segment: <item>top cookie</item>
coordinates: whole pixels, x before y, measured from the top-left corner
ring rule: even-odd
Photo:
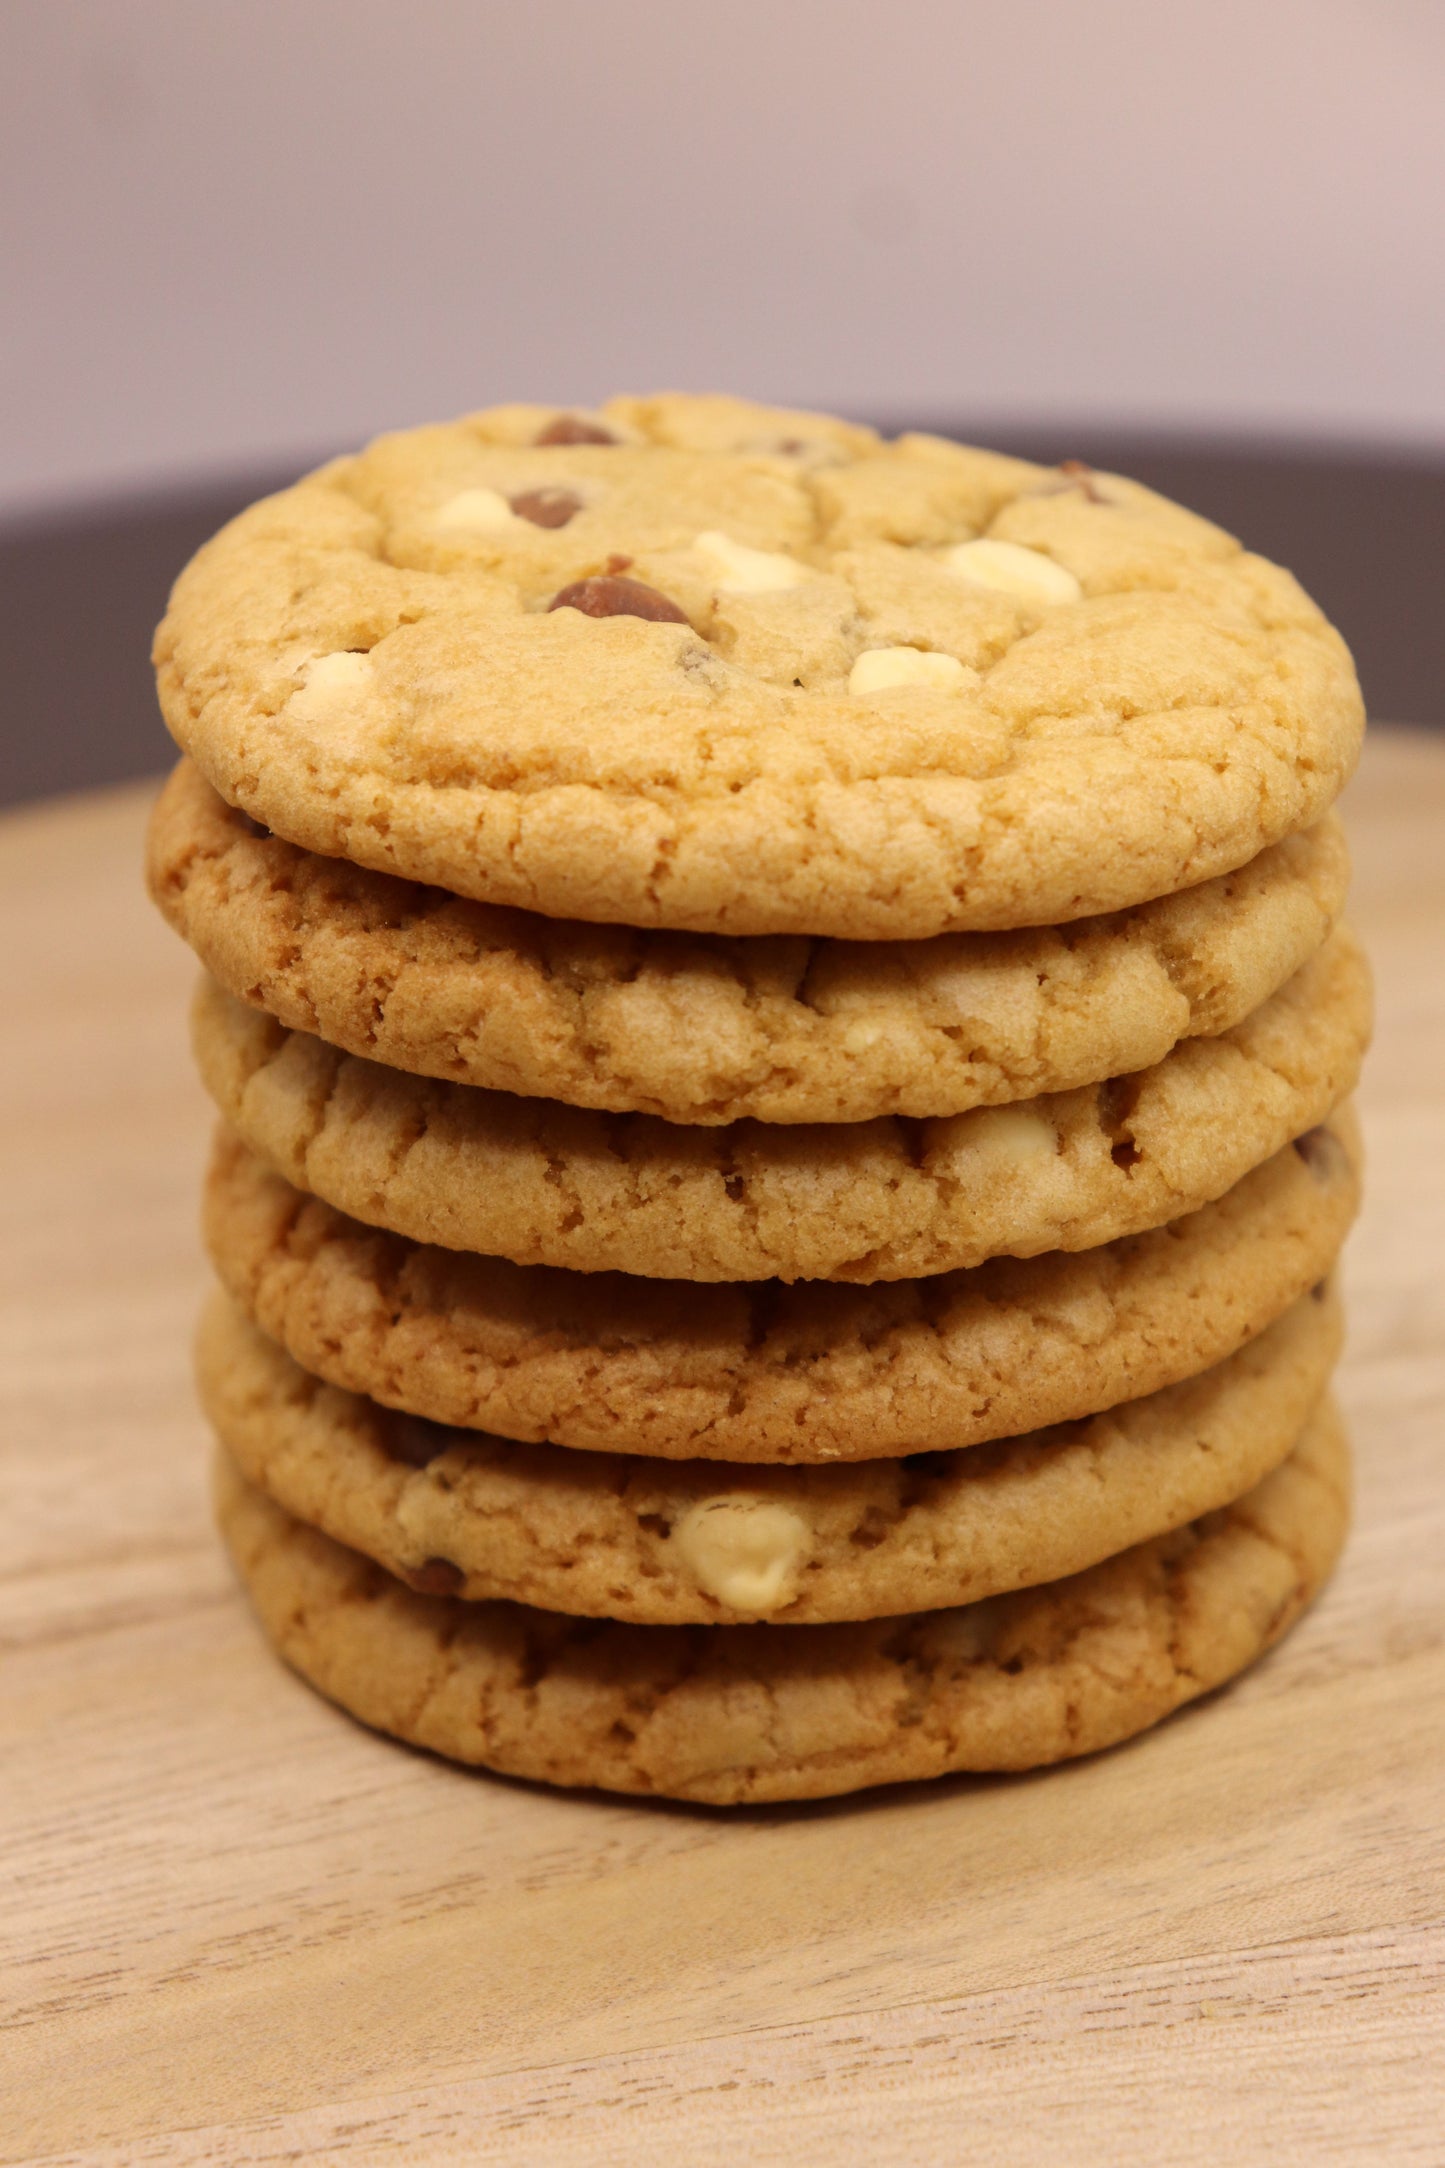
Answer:
[[[517,406],[382,439],[246,512],[204,548],[179,579],[155,646],[161,701],[169,728],[225,797],[295,844],[487,901],[593,921],[709,932],[891,939],[1047,924],[1130,906],[1233,869],[1322,814],[1354,765],[1364,719],[1348,651],[1295,581],[1212,526],[1133,483],[1072,468],[1052,470],[920,435],[887,442],[842,422],[716,398],[615,399],[595,418]]]

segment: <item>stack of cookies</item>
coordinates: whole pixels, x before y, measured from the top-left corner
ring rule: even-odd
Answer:
[[[1363,713],[1346,648],[1291,577],[1204,521],[1123,480],[716,398],[661,396],[574,414],[515,406],[385,438],[243,514],[181,575],[156,647],[162,705],[184,754],[155,811],[151,892],[206,966],[194,1020],[200,1072],[221,1113],[204,1219],[220,1284],[200,1336],[201,1396],[220,1439],[219,1517],[264,1628],[290,1665],[369,1724],[457,1759],[532,1778],[725,1803],[809,1797],[953,1770],[1021,1770],[1120,1741],[1231,1676],[1284,1633],[1329,1573],[1347,1522],[1347,1450],[1327,1390],[1341,1329],[1330,1271],[1357,1204],[1360,1146],[1347,1104],[1368,1033],[1368,975],[1340,916],[1348,865],[1332,802],[1358,754]]]

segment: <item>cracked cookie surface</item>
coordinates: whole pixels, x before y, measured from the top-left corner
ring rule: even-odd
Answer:
[[[561,921],[472,902],[298,849],[228,805],[189,762],[181,762],[162,793],[149,828],[148,875],[153,899],[222,985],[288,1024],[395,1069],[584,1106],[647,1113],[680,1123],[860,1121],[883,1115],[942,1116],[1135,1071],[1161,1059],[1181,1038],[1221,1033],[1269,998],[1326,938],[1343,907],[1349,863],[1337,817],[1278,844],[1234,873],[1110,918],[1033,931],[878,944],[777,937],[734,940]]]
[[[297,1672],[368,1725],[446,1756],[534,1780],[723,1804],[814,1798],[961,1770],[1022,1770],[1092,1752],[1133,1735],[1242,1670],[1286,1631],[1321,1588],[1341,1548],[1348,1520],[1349,1458],[1338,1416],[1325,1402],[1284,1464],[1233,1505],[1067,1579],[955,1609],[832,1626],[647,1627],[571,1618],[505,1602],[475,1604],[411,1592],[370,1561],[296,1521],[249,1484],[224,1454],[217,1467],[218,1516],[238,1571],[272,1645]]]
[[[206,1188],[205,1237],[220,1278],[243,1309],[305,1368],[336,1385],[444,1424],[592,1450],[735,1462],[812,1463],[947,1450],[1090,1414],[1204,1371],[1256,1334],[1328,1273],[1359,1204],[1361,1146],[1354,1114],[1343,1108],[1202,1209],[1165,1227],[1088,1251],[993,1261],[966,1273],[857,1287],[828,1283],[713,1285],[569,1273],[423,1246],[365,1226],[291,1186],[222,1126]]]
[[[196,1002],[194,1042],[203,1082],[238,1134],[290,1180],[355,1217],[417,1240],[531,1264],[697,1280],[909,1279],[979,1264],[990,1256],[1088,1248],[1174,1219],[1211,1200],[1326,1114],[1353,1088],[1370,1027],[1369,977],[1357,943],[1342,927],[1272,999],[1219,1038],[1185,1040],[1161,1062],[1131,1077],[936,1121],[889,1119],[846,1125],[683,1127],[642,1115],[609,1115],[397,1073],[285,1027],[203,979]]]
[[[1324,1285],[1232,1356],[1201,1376],[1077,1423],[963,1450],[830,1467],[751,1469],[572,1451],[426,1424],[315,1380],[219,1294],[207,1305],[197,1346],[202,1406],[243,1474],[287,1510],[424,1592],[520,1601],[548,1610],[648,1624],[773,1622],[782,1625],[864,1619],[965,1603],[1068,1575],[1234,1501],[1286,1458],[1323,1392],[1342,1337],[1338,1302]]]
[[[384,438],[241,514],[179,577],[154,647],[160,699],[171,732],[225,798],[297,845],[478,899],[562,917],[715,933],[895,939],[1058,922],[1133,905],[1227,872],[1322,817],[1357,759],[1364,714],[1346,647],[1294,580],[1213,526],[1124,479],[1045,468],[921,435],[890,442],[833,420],[681,395],[612,401],[585,437],[548,409],[510,408]]]

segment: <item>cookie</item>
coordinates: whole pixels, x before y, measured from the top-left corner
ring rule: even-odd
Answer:
[[[1343,928],[1268,1002],[1219,1038],[1185,1040],[1158,1065],[1128,1078],[922,1124],[896,1118],[846,1125],[680,1127],[642,1115],[610,1115],[400,1074],[290,1030],[203,980],[195,1013],[195,1045],[203,1080],[228,1122],[286,1178],[355,1217],[418,1240],[534,1264],[699,1280],[832,1278],[862,1281],[918,1277],[978,1264],[993,1255],[1087,1248],[1176,1218],[1213,1198],[1326,1114],[1353,1087],[1369,1027],[1369,980],[1358,946]]]
[[[942,1278],[854,1287],[828,1283],[711,1285],[574,1274],[427,1247],[366,1227],[292,1187],[222,1127],[206,1187],[205,1238],[221,1279],[244,1310],[305,1367],[334,1384],[439,1422],[597,1451],[737,1462],[812,1463],[941,1451],[1080,1417],[1197,1374],[1255,1335],[1328,1273],[1359,1204],[1360,1139],[1354,1116],[1344,1108],[1245,1177],[1221,1199],[1166,1227],[1087,1251],[994,1262]]]
[[[376,1565],[286,1515],[221,1456],[217,1485],[220,1520],[234,1560],[268,1637],[292,1668],[366,1724],[447,1756],[527,1779],[724,1804],[806,1799],[963,1770],[1022,1770],[1092,1752],[1135,1734],[1237,1673],[1282,1636],[1320,1589],[1339,1553],[1348,1520],[1349,1459],[1338,1417],[1325,1402],[1287,1461],[1236,1504],[1067,1579],[957,1609],[833,1626],[649,1627],[573,1619],[503,1602],[476,1604],[410,1592]]]
[[[952,935],[925,942],[866,944],[783,938],[746,940],[590,926],[464,901],[296,848],[229,807],[187,761],[164,788],[151,824],[147,868],[152,897],[221,984],[286,1023],[397,1070],[682,1123],[861,1121],[885,1115],[942,1116],[1133,1072],[1162,1058],[1181,1038],[1224,1032],[1275,992],[1325,939],[1343,907],[1349,863],[1337,818],[1278,844],[1235,873],[1111,918],[1008,935]]]
[[[481,900],[559,917],[732,935],[795,934],[876,940],[1052,923],[1128,907],[1228,872],[1322,817],[1357,760],[1364,715],[1347,649],[1294,579],[1213,526],[1122,478],[1040,467],[918,434],[889,443],[826,418],[670,395],[613,401],[593,419],[512,407],[382,439],[250,509],[212,540],[180,576],[155,644],[159,695],[170,730],[224,797],[294,844]]]
[[[953,1606],[1070,1574],[1232,1502],[1287,1456],[1324,1389],[1342,1337],[1338,1304],[1325,1285],[1208,1373],[1081,1422],[969,1449],[848,1465],[741,1470],[531,1444],[424,1423],[315,1380],[219,1294],[206,1309],[197,1346],[202,1406],[243,1474],[294,1516],[372,1558],[415,1589],[476,1599],[507,1598],[548,1610],[652,1624],[821,1623]]]

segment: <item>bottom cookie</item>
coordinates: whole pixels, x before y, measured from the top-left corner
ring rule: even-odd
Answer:
[[[724,1805],[805,1799],[960,1771],[1019,1771],[1088,1753],[1128,1738],[1236,1674],[1286,1631],[1322,1586],[1341,1548],[1348,1518],[1349,1456],[1337,1412],[1327,1399],[1312,1416],[1290,1458],[1235,1504],[1062,1581],[957,1608],[853,1625],[646,1627],[572,1618],[515,1604],[422,1596],[272,1504],[222,1454],[217,1467],[218,1516],[231,1553],[269,1637],[292,1668],[365,1723],[451,1758],[528,1779]]]

